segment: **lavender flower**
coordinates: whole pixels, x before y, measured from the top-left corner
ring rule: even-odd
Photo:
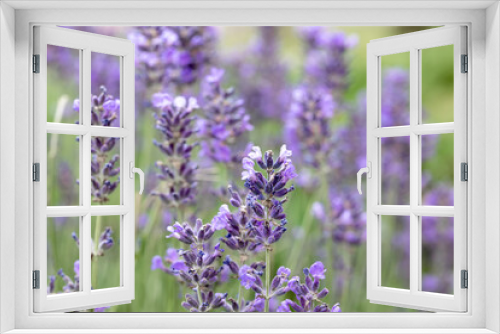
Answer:
[[[165,257],[163,259],[159,256],[154,256],[152,259],[151,270],[155,270],[159,269],[167,273],[174,275],[178,275],[179,271],[182,270],[186,271],[189,269],[181,258],[180,253],[183,251],[172,248],[167,249]],[[165,261],[170,267],[165,266]]]
[[[383,127],[405,125],[409,125],[409,74],[406,69],[396,68],[391,68],[384,71],[382,80],[381,121]]]
[[[298,312],[341,312],[338,302],[331,308],[321,300],[330,292],[327,288],[320,289],[320,281],[324,279],[326,270],[321,262],[318,261],[309,268],[305,268],[303,271],[305,278],[304,283],[301,283],[300,278],[297,276],[291,278],[287,284],[287,289],[294,293],[298,301],[298,303],[289,299],[287,299],[281,303],[277,311],[278,312],[291,312],[291,310]]]
[[[193,227],[186,222],[182,224],[178,223],[168,227],[170,234],[166,238],[175,238],[189,246],[189,249],[176,251],[171,249],[167,250],[167,254],[166,261],[173,264],[167,269],[160,257],[153,257],[151,269],[153,270],[160,269],[169,274],[178,276],[179,280],[195,291],[197,296],[186,295],[186,301],[181,305],[192,312],[207,312],[212,309],[224,306],[226,295],[214,294],[213,290],[215,281],[217,282],[222,271],[222,267],[216,268],[216,260],[220,258],[224,250],[217,243],[213,248],[210,246],[211,240],[215,232],[215,227],[211,224],[203,224],[202,219],[197,219]],[[203,301],[200,305],[199,301]]]
[[[114,246],[114,241],[112,237],[112,235],[113,231],[112,231],[111,227],[106,227],[104,231],[102,233],[98,240],[97,249],[95,252],[93,250],[92,256],[103,256],[105,251],[108,250]],[[94,248],[93,246],[92,249]]]
[[[255,299],[248,301],[242,299],[240,303],[231,298],[228,299],[225,307],[228,312],[264,312],[266,308],[266,301],[273,302],[273,310],[277,310],[276,298],[285,294],[289,289],[287,286],[291,270],[284,267],[279,268],[276,275],[273,279],[269,291],[269,295],[267,295],[261,278],[266,265],[262,262],[256,262],[249,266],[247,265],[242,266],[237,272],[240,283],[243,288],[253,290],[255,293]]]
[[[196,144],[189,143],[190,138],[194,132],[192,111],[198,107],[196,99],[192,98],[177,97],[173,100],[168,94],[158,93],[153,95],[152,101],[154,106],[160,110],[155,115],[157,129],[163,136],[163,141],[159,142],[155,140],[154,143],[167,158],[165,162],[157,161],[156,166],[159,170],[158,179],[164,182],[164,189],[159,188],[151,193],[157,196],[169,207],[179,208],[188,204],[194,201],[196,193],[196,187],[195,176],[197,167],[191,160],[191,153]]]
[[[74,279],[72,279],[67,275],[64,273],[62,269],[60,269],[57,273],[57,275],[61,278],[62,278],[65,283],[63,287],[63,292],[67,293],[70,292],[76,292],[80,291],[79,284],[80,269],[79,264],[79,260],[77,260],[74,264]],[[49,287],[51,286],[53,288],[54,284],[50,284]],[[53,291],[48,292],[52,294]]]
[[[244,133],[252,130],[253,126],[249,123],[250,117],[245,111],[243,107],[243,100],[235,98],[233,88],[223,89],[221,83],[225,70],[212,68],[210,73],[205,79],[205,83],[203,91],[204,101],[203,110],[204,114],[204,118],[199,119],[198,124],[199,136],[204,139],[201,145],[201,155],[206,156],[216,162],[226,162],[234,161],[238,158],[231,148]]]
[[[348,65],[347,58],[347,52],[357,44],[357,36],[347,36],[342,32],[330,32],[323,28],[315,27],[301,28],[301,31],[306,43],[306,55],[305,68],[306,82],[315,87],[328,88],[339,101],[343,96],[347,86]]]
[[[173,27],[137,27],[129,34],[128,38],[133,41],[136,46],[136,63],[138,67],[138,75],[146,80],[146,86],[150,87],[157,84],[163,84],[165,88],[171,86],[179,92],[188,86],[192,85],[200,79],[203,74],[205,66],[211,62],[215,38],[215,30],[211,27],[171,26]]]
[[[112,238],[113,231],[111,227],[106,227],[97,240],[91,239],[91,260],[96,260],[97,256],[98,257],[104,256],[106,251],[112,248],[115,244],[113,237]],[[71,236],[75,242],[77,247],[80,247],[79,239],[76,233],[77,232],[73,232]],[[75,262],[75,272],[77,271]]]
[[[132,41],[136,48],[136,58],[135,56],[137,75],[140,79],[136,81],[144,82],[147,87],[162,83],[165,75],[166,65],[163,58],[169,49],[174,48],[178,41],[178,36],[168,27],[159,27],[161,26],[145,27],[137,27],[131,30],[128,35],[128,39]]]
[[[97,52],[91,52],[91,84],[92,90],[96,89],[104,85],[108,89],[108,93],[118,97],[120,93],[120,62],[119,57]],[[75,63],[78,63],[78,59],[75,59]]]
[[[163,56],[163,60],[167,63],[166,76],[166,84],[173,83],[177,85],[191,85],[197,81],[202,75],[205,67],[211,60],[215,38],[215,30],[211,27],[206,27],[184,26],[182,27],[170,27],[170,30],[176,35],[178,39],[173,48],[168,49]]]
[[[350,280],[353,274],[352,270],[354,258],[351,247],[355,247],[361,245],[366,239],[366,217],[363,205],[363,200],[352,187],[339,187],[331,188],[329,192],[329,202],[326,206],[318,202],[314,203],[311,209],[311,214],[319,221],[322,231],[322,235],[319,241],[320,249],[324,249],[323,245],[330,239],[333,243],[333,267],[336,271],[335,282],[335,294],[336,298],[340,298],[340,294],[343,290],[346,281]]]
[[[203,224],[201,219],[197,219],[194,227],[192,227],[187,223],[185,222],[181,224],[177,221],[173,226],[169,226],[167,229],[171,234],[166,237],[169,238],[175,238],[184,243],[189,245],[193,244],[200,248],[204,241],[210,240],[213,235],[215,231],[215,227],[211,224]]]
[[[262,280],[260,278],[263,274],[263,269],[265,269],[265,264],[261,262],[254,262],[251,266],[245,265],[239,269],[239,276],[240,284],[245,288],[254,290],[257,294],[262,295],[262,298],[268,300],[275,297],[283,295],[290,290],[287,285],[291,270],[284,267],[279,268],[276,275],[273,279],[267,295],[264,289]]]
[[[275,160],[273,151],[266,151],[263,156],[259,146],[253,147],[253,151],[248,154],[242,161],[243,168],[242,177],[249,192],[246,198],[246,206],[250,209],[246,211],[251,214],[252,218],[249,226],[255,234],[255,241],[265,249],[266,255],[266,259],[265,263],[266,269],[265,300],[265,311],[269,312],[269,302],[272,292],[270,279],[271,261],[270,254],[272,250],[272,245],[281,239],[286,231],[287,218],[282,206],[287,200],[286,195],[295,189],[293,186],[287,187],[288,182],[296,177],[295,169],[290,158],[293,153],[283,145],[280,150],[279,156]],[[268,175],[265,178],[260,171],[255,170],[256,165]]]
[[[336,243],[346,243],[350,245],[358,245],[365,241],[366,235],[366,215],[363,206],[362,199],[355,191],[347,189],[340,189],[331,189],[329,194],[330,202],[330,224],[331,228],[330,232],[333,239]]]
[[[329,164],[328,160],[332,152],[332,137],[331,122],[335,107],[335,103],[330,93],[325,90],[319,89],[298,88],[294,91],[292,104],[288,115],[286,119],[285,130],[285,137],[292,146],[294,152],[298,152],[299,156],[304,163],[317,169],[325,167]]]
[[[239,251],[240,259],[247,259],[248,251],[252,252],[261,250],[280,240],[286,230],[287,219],[282,206],[287,200],[285,196],[294,190],[293,186],[287,187],[287,183],[297,176],[295,169],[290,159],[292,153],[283,144],[278,159],[274,160],[272,151],[267,151],[263,157],[260,148],[256,146],[243,160],[243,168],[242,177],[249,192],[244,201],[238,192],[231,187],[228,188],[231,195],[230,203],[239,210],[232,214],[227,206],[223,206],[213,221],[226,229],[228,234],[221,239],[230,249]],[[266,170],[267,178],[260,172],[254,169],[256,163],[261,168]]]
[[[232,59],[235,65],[239,76],[239,89],[246,103],[247,108],[250,112],[259,116],[254,118],[256,120],[268,118],[281,118],[283,115],[282,111],[286,109],[290,98],[287,83],[288,70],[283,61],[279,53],[279,27],[258,27],[258,37],[254,45],[248,50],[244,50],[238,59]],[[254,55],[250,59],[245,55],[250,54]]]
[[[348,124],[340,126],[333,131],[332,146],[332,150],[334,154],[333,158],[329,159],[330,169],[331,172],[329,174],[334,184],[351,187],[354,181],[353,177],[359,169],[366,166],[366,94],[359,94],[357,98],[357,102],[356,106],[345,107],[350,117]]]
[[[73,279],[71,278],[60,269],[57,273],[57,277],[55,276],[49,276],[49,283],[47,289],[47,294],[53,294],[57,293],[55,290],[55,285],[57,278],[62,279],[65,284],[62,289],[64,293],[79,292],[80,288],[79,284],[80,268],[79,260],[74,261],[74,275]],[[95,312],[103,312],[111,307],[100,307],[92,310]]]
[[[263,284],[260,278],[263,274],[263,270],[257,270],[258,266],[265,267],[265,265],[258,263],[260,264],[252,264],[256,268],[245,265],[240,268],[238,273],[240,282],[242,286],[246,289],[254,289],[258,293],[263,293],[262,286]]]
[[[295,169],[290,158],[292,152],[286,149],[286,145],[282,145],[279,156],[274,160],[272,151],[267,151],[263,156],[259,147],[254,147],[252,152],[242,161],[243,167],[242,178],[245,182],[245,187],[251,191],[246,198],[247,204],[253,217],[252,225],[255,229],[256,236],[256,240],[262,243],[266,247],[278,241],[286,230],[284,226],[288,223],[282,206],[287,200],[285,196],[289,193],[294,190],[294,186],[287,187],[287,183],[297,176]],[[267,178],[259,171],[254,170],[256,164],[267,173]]]
[[[91,142],[92,161],[91,162],[91,173],[92,193],[93,201],[98,203],[103,204],[109,201],[109,197],[116,189],[119,183],[119,176],[120,172],[119,161],[119,154],[109,156],[119,139],[110,137],[92,137]],[[92,125],[104,126],[106,127],[119,125],[120,105],[120,101],[107,93],[107,88],[101,85],[101,94],[92,96],[91,121]],[[74,105],[75,111],[79,112],[80,105],[79,100],[75,100]]]
[[[211,291],[206,292],[208,293],[202,292],[199,294],[194,295],[188,294],[185,295],[185,301],[181,303],[185,309],[191,312],[208,312],[215,309],[220,308],[225,306],[226,302],[227,293],[222,294],[220,293],[215,293]]]
[[[229,312],[239,312],[243,313],[254,312],[264,312],[265,306],[265,299],[259,295],[255,299],[247,301],[243,299],[239,304],[235,299],[229,298],[226,302],[225,309]]]

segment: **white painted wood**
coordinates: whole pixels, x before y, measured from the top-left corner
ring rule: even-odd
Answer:
[[[368,180],[367,231],[367,275],[368,279],[367,296],[372,302],[433,311],[446,311],[467,312],[467,290],[460,287],[460,271],[467,268],[467,182],[460,182],[460,162],[467,162],[467,129],[466,125],[467,109],[467,75],[461,73],[461,54],[467,54],[466,27],[450,26],[375,40],[370,42],[367,48],[367,161],[371,161],[374,167],[372,180]],[[422,278],[421,261],[421,216],[454,217],[454,294],[448,296],[420,291]],[[454,123],[422,124],[421,113],[421,54],[420,50],[445,45],[454,45]],[[421,206],[421,134],[454,133],[454,207],[439,207]],[[406,126],[382,128],[380,120],[381,100],[381,75],[380,60],[381,56],[409,51],[410,55],[410,124]],[[381,215],[405,215],[410,217],[410,290],[404,290],[381,287],[381,281]],[[410,136],[410,205],[395,206],[381,205],[381,158],[380,137]]]
[[[486,134],[489,140],[485,143],[486,161],[486,167],[483,172],[488,177],[484,188],[487,195],[485,202],[486,220],[491,223],[487,225],[485,245],[487,254],[486,261],[493,261],[486,266],[485,281],[485,287],[488,292],[485,297],[486,309],[486,328],[500,333],[500,306],[497,302],[500,298],[500,272],[499,267],[500,257],[494,255],[500,254],[500,244],[496,239],[500,234],[500,184],[500,175],[499,171],[500,161],[500,115],[500,93],[500,51],[500,3],[498,2],[487,9],[485,25],[490,33],[486,38],[486,69],[491,75],[486,78],[487,87],[485,100],[486,106],[485,110],[487,115]]]
[[[428,8],[439,2],[391,2],[393,10],[383,10],[378,1],[372,1],[371,8],[345,9],[334,8],[335,1],[330,3],[334,9],[319,8],[308,2],[307,9],[296,10],[288,8],[274,9],[263,3],[244,11],[227,9],[229,5],[219,4],[216,10],[200,9],[196,6],[188,9],[188,4],[180,9],[158,10],[129,10],[119,9],[111,11],[87,9],[29,10],[16,12],[16,95],[15,119],[16,181],[16,232],[9,237],[15,238],[16,278],[16,298],[7,301],[15,307],[17,333],[75,333],[83,331],[93,333],[225,333],[230,332],[251,333],[258,329],[258,333],[307,333],[492,333],[485,329],[485,264],[491,269],[499,267],[491,254],[485,256],[485,225],[491,223],[484,215],[485,194],[484,189],[485,147],[498,150],[498,145],[485,140],[485,91],[498,98],[498,86],[485,86],[485,78],[498,82],[497,72],[485,71],[485,38],[492,35],[491,29],[485,30],[485,14],[477,2],[471,1],[472,10],[456,10],[464,2],[448,1],[445,10],[416,9],[402,10],[394,6],[418,6]],[[94,24],[121,25],[293,25],[413,25],[431,26],[468,22],[472,42],[469,47],[471,57],[469,82],[471,86],[469,104],[475,119],[468,124],[471,140],[469,144],[473,157],[469,188],[474,193],[469,203],[469,216],[475,227],[467,246],[471,255],[468,261],[474,278],[469,281],[469,308],[467,313],[380,313],[376,314],[358,313],[326,314],[213,314],[99,314],[32,314],[31,261],[25,261],[32,257],[32,183],[29,178],[32,159],[32,101],[26,98],[31,92],[32,75],[28,66],[32,52],[30,23],[53,24],[59,22],[69,25],[90,25]],[[499,304],[498,299],[488,294],[488,310]],[[499,245],[499,236],[491,234],[488,239]],[[94,8],[105,1],[84,3]],[[498,57],[489,53],[490,63],[499,61]],[[60,2],[53,2],[53,9],[64,5]],[[38,6],[47,6],[47,1],[37,1]],[[118,6],[127,6],[128,2],[121,1]],[[498,317],[498,312],[493,312],[490,318]],[[206,1],[207,6],[215,1]],[[493,187],[489,191],[499,191]]]
[[[48,122],[46,128],[48,133],[71,135],[84,135],[88,133],[92,136],[111,137],[117,137],[115,138],[125,137],[130,134],[131,130],[119,127],[113,127],[95,126],[75,124],[56,123]],[[87,122],[91,122],[88,119]],[[82,106],[80,107],[84,110]]]
[[[450,9],[450,2],[445,0],[409,1],[402,1],[395,6],[393,1],[387,1],[354,0],[346,1],[310,0],[252,0],[232,1],[222,0],[214,1],[192,0],[169,0],[165,1],[143,0],[129,0],[125,1],[107,0],[91,1],[75,0],[62,3],[56,0],[48,1],[26,0],[6,0],[5,2],[17,9],[59,9],[63,8],[74,9],[92,9],[96,8],[103,9],[130,9],[134,10],[143,9],[150,9],[154,10],[163,9],[179,9],[200,10],[225,8],[244,9],[252,9],[263,7],[282,10],[285,9],[298,9],[305,10],[313,8],[332,9],[355,9],[360,10],[367,9],[393,9],[397,7],[399,9]],[[486,8],[495,2],[491,0],[487,1],[478,1],[470,0],[468,1],[460,1],[454,4],[453,8],[458,9],[469,9]]]
[[[454,217],[454,207],[446,206],[425,206],[417,205],[413,206],[407,205],[376,205],[370,210],[374,213],[378,215],[410,216],[413,213],[418,216],[441,217]]]
[[[417,135],[438,134],[445,134],[454,132],[454,123],[436,123],[434,124],[416,124],[407,126],[381,127],[373,129],[373,135],[377,137],[387,137],[410,136],[412,133]]]
[[[91,136],[119,137],[121,142],[120,155],[122,160],[134,161],[135,146],[133,133],[135,124],[134,107],[134,45],[127,40],[74,31],[69,29],[40,26],[35,28],[34,49],[40,56],[40,73],[34,76],[34,96],[35,123],[34,160],[40,162],[41,177],[39,182],[34,187],[34,235],[35,249],[34,268],[40,270],[40,289],[34,290],[34,312],[70,311],[129,302],[134,298],[134,202],[134,181],[125,177],[122,167],[120,178],[121,205],[91,206]],[[80,124],[59,124],[46,122],[47,66],[47,45],[56,45],[80,50]],[[54,295],[47,295],[47,217],[80,217],[80,292]],[[47,207],[47,184],[46,133],[54,133],[81,136],[80,155],[80,206]],[[119,56],[123,61],[121,68],[121,120],[125,126],[116,128],[91,125],[91,52],[100,52]],[[109,289],[91,290],[91,217],[96,215],[119,215],[121,220],[120,237],[120,247],[121,283],[119,287]]]
[[[14,240],[15,220],[15,195],[16,183],[15,149],[14,145],[15,129],[12,116],[15,109],[15,102],[13,98],[15,94],[15,87],[13,83],[15,79],[15,12],[13,8],[2,2],[0,6],[0,104],[0,274],[0,333],[13,329],[15,325],[15,314],[12,305],[15,297],[14,288],[16,279],[15,274],[15,259],[12,255],[15,248]]]

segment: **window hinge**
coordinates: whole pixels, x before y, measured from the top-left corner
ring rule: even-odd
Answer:
[[[32,180],[35,182],[39,182],[40,180],[40,164],[38,163],[34,163],[33,166],[33,173]]]
[[[461,57],[461,73],[468,73],[468,55],[462,54]]]
[[[468,271],[466,270],[461,270],[461,288],[463,289],[467,289],[468,287]]]
[[[34,54],[33,57],[33,73],[40,73],[40,55],[36,54]]]
[[[461,181],[468,181],[468,164],[466,163],[461,163]]]
[[[34,270],[32,276],[32,282],[33,280],[32,287],[34,289],[40,289],[40,271],[38,270]]]

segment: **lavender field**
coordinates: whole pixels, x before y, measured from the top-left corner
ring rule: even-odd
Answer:
[[[379,312],[412,311],[372,304],[366,299],[366,232],[365,197],[356,191],[356,172],[366,164],[366,45],[370,40],[423,29],[412,27],[71,27],[75,29],[126,38],[136,44],[136,163],[147,175],[144,195],[136,194],[136,299],[130,304],[92,310],[96,312]],[[425,217],[422,221],[423,291],[453,293],[453,219]],[[48,222],[48,265],[50,293],[70,293],[79,289],[78,218],[51,218]],[[75,123],[78,119],[78,51],[51,46],[48,51],[48,122]],[[453,122],[453,87],[452,46],[426,50],[423,57],[423,83],[424,123]],[[422,195],[424,205],[453,205],[453,134],[423,136]],[[48,205],[78,205],[78,137],[61,135],[48,135]],[[96,290],[120,285],[119,216],[92,218],[92,287]],[[113,56],[92,54],[92,124],[118,127],[120,115],[119,60]],[[409,124],[409,55],[399,54],[382,58],[382,127]],[[409,217],[383,216],[382,285],[409,289]],[[94,205],[118,204],[120,184],[120,142],[112,138],[92,138],[92,193]],[[382,204],[409,204],[409,137],[395,137],[382,139]]]

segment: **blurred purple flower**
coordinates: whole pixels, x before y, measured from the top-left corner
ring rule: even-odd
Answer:
[[[347,36],[342,32],[331,32],[322,27],[308,27],[306,28],[300,28],[306,44],[305,77],[305,82],[314,87],[320,87],[328,89],[333,93],[336,99],[342,99],[348,85],[347,74],[348,76],[348,51],[357,45],[357,38],[355,35]]]
[[[254,128],[250,123],[250,117],[246,112],[243,106],[243,100],[235,98],[233,88],[223,89],[221,83],[225,70],[212,68],[210,73],[205,79],[202,92],[204,100],[203,107],[202,106],[204,117],[198,120],[198,135],[203,139],[200,155],[205,156],[216,162],[224,162],[237,161],[237,155],[233,153],[231,147],[236,145],[238,140],[246,132],[250,131]]]
[[[331,122],[335,107],[335,103],[330,93],[325,90],[314,88],[299,88],[294,91],[292,104],[289,112],[286,118],[285,129],[285,139],[291,146],[293,150],[304,163],[317,169],[329,164],[329,159],[332,152],[332,135]]]
[[[75,292],[80,292],[79,282],[80,268],[79,264],[79,260],[75,261],[73,266],[74,272],[74,278],[72,279],[67,275],[63,271],[63,269],[59,269],[56,276],[49,276],[49,283],[47,289],[47,293],[50,294],[59,293],[55,291],[55,285],[57,278],[61,278],[65,284],[62,289],[64,293]]]
[[[237,70],[239,84],[238,87],[245,101],[248,112],[259,117],[252,117],[257,121],[267,118],[283,118],[283,110],[286,110],[290,98],[287,83],[288,70],[279,52],[279,27],[266,26],[258,28],[258,37],[254,45],[249,49],[243,50],[236,59],[231,59]],[[247,56],[252,53],[252,57]]]

